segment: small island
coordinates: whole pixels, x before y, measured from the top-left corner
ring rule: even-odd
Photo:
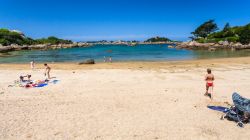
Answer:
[[[158,37],[160,36],[150,38],[145,41],[135,41],[137,40],[128,41],[121,40],[115,41],[109,41],[105,40],[97,41],[75,42],[74,42],[70,40],[60,39],[56,37],[52,36],[45,38],[37,39],[33,39],[31,38],[26,36],[23,32],[16,30],[0,29],[0,53],[9,52],[9,51],[28,50],[42,50],[55,49],[68,48],[85,47],[89,47],[95,45],[120,45],[135,46],[139,44],[175,44],[176,42],[169,39],[165,37]]]

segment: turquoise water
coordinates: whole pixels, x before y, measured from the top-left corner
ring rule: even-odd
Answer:
[[[250,56],[250,51],[245,50],[243,51],[228,51],[222,50],[213,52],[205,51],[180,50],[172,48],[168,48],[168,45],[139,45],[131,47],[132,46],[118,45],[96,45],[96,46],[85,48],[77,48],[63,49],[43,51],[38,50],[26,51],[18,51],[7,53],[9,54],[0,55],[0,63],[26,63],[32,61],[30,60],[34,60],[37,62],[79,62],[83,60],[88,58],[92,58],[99,62],[103,62],[103,56],[109,57],[110,55],[114,61],[160,61],[183,60],[197,59],[220,58],[232,57],[245,56]]]

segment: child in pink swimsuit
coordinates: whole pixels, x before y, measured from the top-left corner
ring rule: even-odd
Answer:
[[[207,69],[207,75],[205,76],[206,86],[206,91],[205,96],[209,96],[212,100],[212,95],[214,84],[213,82],[214,80],[215,79],[213,74],[212,73],[211,69]],[[212,92],[211,90],[211,93],[208,93],[209,88],[211,88]]]

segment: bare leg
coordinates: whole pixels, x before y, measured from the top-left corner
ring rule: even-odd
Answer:
[[[210,92],[211,96],[211,100],[213,100],[213,85],[211,88],[211,94]]]
[[[48,79],[51,79],[50,74],[50,70],[48,70],[47,75],[48,75]]]
[[[208,91],[209,87],[206,83],[206,91],[204,95],[207,96],[208,95]]]
[[[51,79],[50,74],[48,71],[48,79]]]

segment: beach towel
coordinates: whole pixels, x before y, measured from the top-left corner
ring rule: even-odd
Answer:
[[[39,80],[32,82],[34,81],[24,82],[20,82],[19,80],[15,80],[13,85],[8,85],[8,87],[23,87],[28,88],[32,88],[36,87],[34,88],[39,88],[47,86],[50,84],[56,84],[60,81],[58,80],[51,80],[53,81],[45,80]]]
[[[229,108],[220,106],[207,106],[209,109],[221,112],[225,113],[228,112]]]
[[[44,87],[48,85],[47,83],[44,83],[40,84],[34,86],[39,88],[40,87]]]
[[[44,83],[40,83],[35,86],[35,87],[39,87],[37,88],[48,86],[50,84],[56,84],[60,81],[58,80],[54,80],[52,81],[45,81]]]

